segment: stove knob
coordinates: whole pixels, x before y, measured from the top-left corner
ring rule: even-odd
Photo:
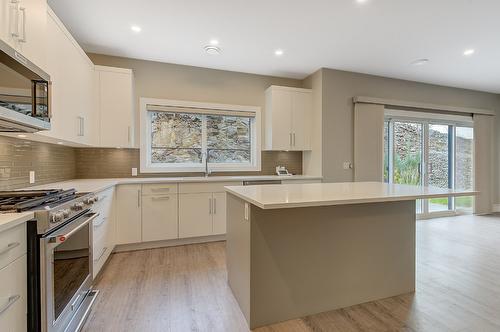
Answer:
[[[74,204],[71,208],[76,211],[83,210],[84,204],[82,202],[78,202]]]
[[[65,218],[69,217],[70,213],[70,209],[65,209],[63,210],[62,210],[64,218]]]
[[[86,198],[84,201],[85,204],[90,205],[97,201],[97,197],[96,196],[93,196]]]
[[[62,210],[55,212],[52,216],[52,223],[56,223],[60,222],[64,220],[64,214]]]
[[[94,203],[98,201],[99,200],[98,196],[94,196],[93,199],[93,201]]]

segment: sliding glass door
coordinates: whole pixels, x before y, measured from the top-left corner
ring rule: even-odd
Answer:
[[[473,153],[473,131],[472,127],[451,122],[423,119],[387,118],[384,127],[384,180],[390,183],[429,186],[441,188],[449,188],[472,189],[473,185],[473,171],[472,167]],[[444,197],[421,201],[417,201],[417,213],[423,217],[449,214],[456,211],[472,211],[472,197],[455,198]]]

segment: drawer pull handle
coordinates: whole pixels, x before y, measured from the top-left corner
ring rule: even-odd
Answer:
[[[2,250],[0,251],[0,255],[4,254],[15,248],[19,246],[21,244],[18,242],[14,242],[9,244],[8,245],[8,246]]]
[[[168,200],[171,198],[168,196],[162,196],[158,197],[152,197],[152,200]]]
[[[170,188],[151,188],[151,191],[156,192],[160,192],[165,191],[169,192],[170,190]]]
[[[97,228],[101,226],[106,222],[107,218],[105,217],[103,217],[101,222],[96,224],[94,224],[94,228]]]
[[[12,295],[14,296],[10,296],[7,303],[0,309],[0,315],[2,314],[10,308],[21,296],[19,295]]]
[[[103,256],[108,249],[108,247],[104,247],[101,251],[101,252],[98,258],[93,260],[96,262],[99,261]]]

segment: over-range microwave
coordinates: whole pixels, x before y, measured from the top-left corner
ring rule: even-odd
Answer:
[[[14,49],[0,39],[0,132],[34,132],[50,129],[51,108],[50,101],[51,94],[50,87],[50,76]]]

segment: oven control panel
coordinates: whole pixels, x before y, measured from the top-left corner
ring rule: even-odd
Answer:
[[[47,210],[36,212],[38,231],[40,235],[47,232],[77,215],[81,214],[85,210],[91,209],[92,205],[98,200],[96,195],[90,194],[86,194]]]

